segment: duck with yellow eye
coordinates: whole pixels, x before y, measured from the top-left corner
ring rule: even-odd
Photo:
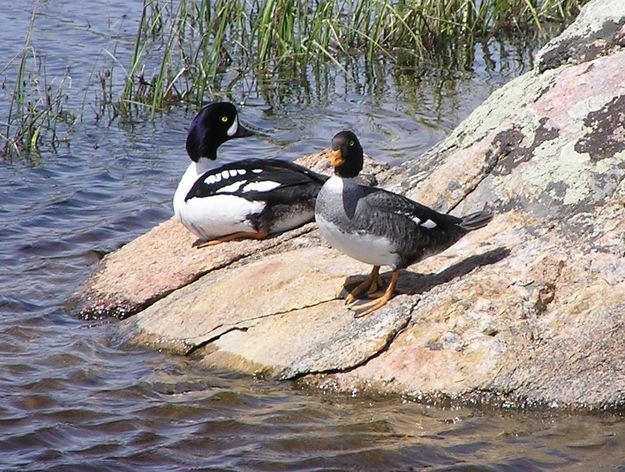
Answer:
[[[242,239],[263,239],[272,234],[289,230],[313,220],[315,200],[321,187],[328,177],[316,173],[293,163],[276,159],[265,159],[253,158],[240,160],[219,166],[214,166],[219,146],[232,139],[252,136],[253,133],[240,124],[235,106],[228,102],[215,102],[204,107],[192,121],[186,141],[186,150],[192,161],[183,176],[174,195],[173,204],[175,213],[185,227],[200,238],[194,245],[198,247],[210,246],[224,242]]]
[[[334,174],[323,186],[317,198],[315,210],[315,218],[322,236],[330,245],[354,259],[373,265],[371,273],[347,295],[345,303],[352,303],[365,292],[373,300],[350,306],[352,310],[359,311],[356,317],[365,316],[381,308],[392,298],[401,270],[449,247],[469,232],[485,226],[492,218],[492,214],[484,210],[461,217],[443,214],[400,195],[378,188],[369,187],[360,183],[356,179],[363,166],[363,149],[356,135],[350,131],[341,131],[332,139],[332,150],[327,157],[334,169]],[[381,266],[390,266],[392,270],[390,281],[384,291],[378,292],[384,285],[379,273]]]

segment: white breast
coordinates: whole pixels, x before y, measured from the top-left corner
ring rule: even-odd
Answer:
[[[173,199],[174,212],[185,227],[201,238],[209,239],[241,231],[251,232],[256,230],[248,219],[248,215],[261,212],[265,206],[263,202],[251,202],[243,198],[230,195],[218,195],[202,198],[192,198],[185,201],[186,196],[198,178],[207,170],[207,166],[199,165],[193,162],[186,170],[178,186]]]
[[[193,162],[188,166],[179,183],[174,195],[173,202],[174,213],[179,217],[183,206],[184,206],[184,199],[200,175],[207,171],[210,165],[207,161],[207,159],[200,159],[199,163]]]

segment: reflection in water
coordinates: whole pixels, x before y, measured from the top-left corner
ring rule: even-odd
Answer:
[[[66,106],[78,109],[86,102],[84,117],[58,154],[43,152],[37,163],[0,162],[0,470],[189,470],[194,468],[244,470],[348,470],[416,469],[445,470],[581,470],[623,467],[624,427],[616,416],[579,416],[548,412],[507,412],[464,408],[448,409],[413,404],[397,398],[353,398],[300,390],[298,386],[198,369],[192,360],[156,352],[110,346],[108,321],[90,325],[71,316],[64,303],[92,271],[98,258],[171,216],[170,198],[188,161],[183,148],[187,125],[195,111],[175,109],[152,122],[129,123],[96,121],[88,88],[96,64],[110,65],[105,47],[127,62],[141,1],[95,1],[83,7],[75,2],[43,2],[33,45],[44,55],[50,78],[71,68],[72,86]],[[470,68],[435,70],[409,63],[391,67],[383,61],[344,63],[347,74],[337,69],[307,69],[297,76],[272,77],[260,84],[245,76],[233,82],[228,94],[243,103],[241,118],[265,134],[223,146],[223,160],[254,156],[279,156],[289,159],[326,147],[337,130],[346,126],[357,130],[368,154],[393,163],[416,157],[446,134],[496,87],[527,69],[534,48],[493,41],[475,46]],[[2,6],[6,21],[0,33],[0,56],[6,61],[19,50],[14,39],[24,34],[31,6],[13,2]],[[9,87],[1,91],[0,116],[4,116]]]

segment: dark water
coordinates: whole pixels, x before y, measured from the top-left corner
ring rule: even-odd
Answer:
[[[120,471],[129,470],[488,470],[625,470],[625,424],[620,417],[572,415],[553,412],[505,412],[481,409],[427,407],[392,398],[378,399],[327,395],[298,389],[297,385],[279,384],[196,368],[190,360],[157,352],[112,347],[108,342],[110,325],[81,322],[65,309],[65,302],[93,270],[100,254],[127,242],[171,215],[170,199],[178,179],[188,162],[182,147],[192,111],[179,110],[132,126],[95,120],[90,76],[100,67],[111,65],[107,50],[127,59],[140,9],[140,1],[96,1],[85,4],[50,0],[42,3],[33,38],[39,59],[45,62],[48,79],[63,75],[69,65],[72,81],[67,105],[76,109],[86,103],[84,117],[58,154],[45,151],[33,161],[0,162],[0,470]],[[496,87],[523,72],[532,54],[517,55],[493,42],[491,56],[497,58],[492,69],[479,49],[473,72],[415,77],[389,74],[366,81],[357,73],[346,79],[338,72],[316,79],[315,92],[302,92],[288,83],[265,95],[242,85],[234,92],[246,99],[241,118],[266,134],[227,145],[221,155],[230,159],[255,154],[292,158],[326,146],[332,134],[346,126],[358,131],[369,154],[393,163],[418,155],[446,134]],[[31,5],[4,1],[0,10],[0,63],[5,64],[18,52],[27,27]],[[0,118],[5,119],[10,88],[0,90]],[[1,79],[10,84],[13,71],[10,67]]]

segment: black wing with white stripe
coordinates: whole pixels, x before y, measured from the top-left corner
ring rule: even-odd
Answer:
[[[314,172],[296,164],[275,159],[247,159],[229,163],[208,171],[201,175],[190,190],[185,199],[210,197],[217,195],[233,195],[252,200],[262,200],[269,203],[286,204],[302,199],[315,198],[321,187],[328,177]]]

